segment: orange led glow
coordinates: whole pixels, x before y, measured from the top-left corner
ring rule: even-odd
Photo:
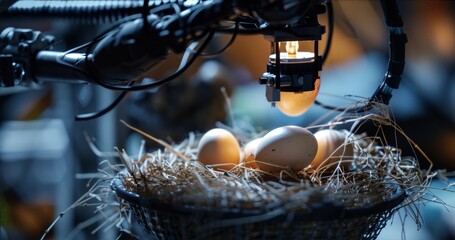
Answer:
[[[315,84],[315,89],[312,91],[307,91],[299,93],[289,92],[281,92],[281,100],[275,104],[281,112],[289,116],[297,116],[301,115],[307,111],[315,101],[317,96],[319,92],[320,84],[320,79],[317,79],[314,84]]]

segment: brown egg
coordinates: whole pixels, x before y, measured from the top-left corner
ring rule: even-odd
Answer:
[[[331,129],[327,129],[316,132],[314,135],[316,139],[318,144],[318,148],[317,153],[314,159],[311,163],[311,167],[315,169],[319,167],[338,162],[338,161],[343,160],[352,159],[354,152],[352,143],[345,144],[345,140],[347,136],[347,133]],[[350,164],[350,162],[343,162],[341,166],[344,167],[348,167]],[[337,166],[335,163],[331,167],[333,168]]]
[[[243,160],[241,160],[245,163],[245,167],[253,168],[257,168],[257,165],[255,161],[255,156],[257,147],[261,140],[261,138],[257,138],[249,142],[244,146],[243,151]]]
[[[234,135],[228,131],[224,129],[219,128],[215,128],[205,133],[202,137],[198,145],[198,152],[197,156],[199,161],[205,165],[215,165],[222,164],[218,166],[214,166],[215,169],[231,170],[232,168],[240,163],[240,147],[238,142]]]
[[[280,111],[289,116],[298,116],[306,112],[311,106],[314,103],[319,91],[320,85],[320,79],[315,80],[315,90],[298,93],[290,92],[281,92],[281,100],[275,104]]]
[[[276,173],[284,169],[290,168],[297,171],[301,170],[308,166],[313,159],[317,151],[317,140],[311,132],[304,128],[296,126],[283,126],[275,129],[266,134],[258,144],[255,156],[256,156],[256,163],[260,169],[272,173]]]

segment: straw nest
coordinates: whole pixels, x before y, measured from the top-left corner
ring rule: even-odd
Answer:
[[[405,193],[407,197],[402,206],[410,205],[422,197],[431,181],[431,175],[421,170],[415,156],[401,156],[401,149],[389,145],[380,134],[385,126],[392,127],[396,134],[402,135],[415,150],[430,161],[393,121],[384,110],[360,116],[341,114],[326,124],[309,127],[313,130],[343,126],[351,127],[344,143],[354,145],[354,156],[345,156],[336,162],[316,168],[309,167],[300,171],[284,170],[277,174],[271,174],[260,170],[247,167],[242,163],[227,171],[216,170],[210,166],[205,166],[197,160],[197,147],[200,135],[190,133],[187,139],[178,144],[168,144],[126,124],[130,128],[163,145],[163,149],[148,153],[140,153],[140,157],[134,159],[125,152],[117,150],[127,170],[120,173],[126,189],[143,197],[178,206],[185,206],[198,209],[221,210],[254,210],[267,211],[278,209],[285,211],[310,211],[315,204],[328,203],[342,204],[345,209],[370,206],[388,199],[395,190],[389,186],[399,186]],[[264,133],[247,132],[235,127],[222,126],[233,132],[242,144]],[[372,122],[378,129],[378,134],[371,136],[357,132],[365,122]]]
[[[137,156],[129,156],[125,151],[117,149],[117,153],[103,153],[98,150],[92,140],[87,136],[87,140],[94,153],[101,157],[120,156],[121,164],[106,161],[101,162],[99,172],[95,174],[80,174],[79,178],[90,179],[88,191],[62,213],[46,231],[42,239],[68,211],[77,207],[95,207],[95,214],[93,218],[79,224],[70,235],[69,239],[75,236],[81,229],[98,222],[99,226],[94,229],[93,233],[116,226],[122,232],[134,235],[131,231],[133,213],[140,217],[149,214],[155,216],[155,211],[146,207],[142,208],[120,197],[112,189],[113,181],[120,179],[125,189],[144,199],[152,200],[154,204],[161,203],[171,206],[180,206],[195,212],[215,213],[229,212],[240,213],[245,212],[286,214],[310,212],[312,216],[318,216],[318,211],[334,205],[340,206],[344,209],[364,209],[387,200],[399,189],[404,193],[405,198],[400,199],[400,203],[384,213],[374,214],[356,221],[334,220],[320,226],[321,221],[304,224],[299,226],[309,230],[311,236],[319,236],[323,239],[335,237],[326,231],[335,225],[336,231],[345,231],[335,236],[350,239],[355,238],[374,239],[396,209],[404,208],[406,216],[410,216],[419,227],[421,222],[419,210],[420,205],[431,201],[450,207],[436,196],[432,194],[430,185],[433,178],[440,178],[448,184],[445,190],[449,191],[455,185],[449,183],[446,172],[442,170],[433,171],[431,161],[419,147],[396,125],[386,106],[377,105],[373,110],[361,115],[341,114],[332,118],[329,122],[321,125],[313,124],[307,128],[313,131],[329,128],[343,128],[348,132],[345,143],[354,145],[354,156],[344,156],[338,161],[315,168],[308,167],[299,171],[285,170],[276,175],[247,167],[243,162],[229,171],[219,171],[209,166],[204,166],[196,159],[198,142],[202,136],[191,132],[187,139],[177,144],[169,144],[123,122],[128,127],[163,146],[163,148],[146,154],[143,143]],[[233,127],[223,126],[233,133],[242,145],[266,133],[254,130],[249,124],[243,125],[233,121]],[[397,143],[386,140],[400,138],[414,150],[413,156],[403,156]],[[370,136],[362,132],[362,126],[368,123],[376,128],[376,133]],[[429,162],[428,170],[422,170],[418,163],[423,161]],[[388,139],[385,135],[385,128],[393,129],[393,136]],[[361,229],[359,234],[351,235],[352,229]],[[282,235],[262,235],[262,237],[282,237]],[[193,228],[190,223],[182,232]],[[158,232],[162,230],[159,225],[148,228],[157,228]],[[373,226],[372,221],[379,221],[379,225]],[[176,224],[180,228],[183,222],[179,220]],[[316,226],[320,228],[315,235],[314,230]],[[294,233],[303,234],[301,228]],[[228,232],[221,233],[220,237],[225,237]],[[276,229],[269,225],[266,229]]]

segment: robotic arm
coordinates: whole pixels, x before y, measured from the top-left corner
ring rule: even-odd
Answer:
[[[190,42],[198,40],[206,35],[215,24],[234,15],[234,6],[227,7],[229,1],[206,1],[170,15],[165,15],[158,13],[153,13],[126,17],[118,24],[101,36],[85,46],[86,52],[81,52],[82,48],[63,52],[58,52],[47,50],[53,42],[48,40],[45,45],[43,40],[49,38],[36,31],[29,30],[8,28],[2,32],[1,37],[2,41],[5,45],[2,50],[3,55],[8,57],[12,63],[21,63],[24,69],[26,79],[21,78],[12,80],[9,73],[2,78],[3,86],[12,86],[18,83],[22,84],[32,81],[40,83],[54,81],[63,81],[78,82],[82,81],[99,83],[107,87],[112,85],[119,87],[131,81],[136,81],[160,62],[165,59],[170,50],[180,54]]]
[[[188,0],[146,1],[126,1],[131,5],[112,7],[114,3],[123,1],[111,1],[112,12],[128,9],[131,11],[104,33],[91,42],[66,52],[58,52],[52,51],[53,36],[44,35],[34,30],[7,28],[0,35],[0,87],[12,87],[18,85],[34,85],[46,82],[62,81],[76,83],[91,82],[113,90],[135,91],[158,87],[172,80],[184,71],[202,51],[215,32],[230,32],[234,34],[261,34],[272,43],[273,49],[266,71],[260,78],[258,83],[266,85],[266,99],[273,104],[280,101],[280,92],[302,92],[314,90],[316,81],[329,51],[333,26],[333,12],[330,0]],[[383,82],[371,98],[370,104],[376,101],[388,104],[392,95],[392,90],[398,88],[404,66],[406,35],[403,29],[403,23],[395,0],[380,0],[389,33],[390,58],[388,68]],[[184,67],[171,76],[151,84],[136,84],[140,80],[158,64],[166,58],[170,51],[181,53],[186,51],[190,43],[204,39],[203,43]],[[93,1],[72,1],[50,4],[45,1],[26,1],[22,0],[15,3],[1,14],[5,16],[28,13],[39,15],[41,11],[47,14],[57,14],[74,9],[59,5],[65,3],[80,6],[75,10],[87,9],[86,5],[93,4]],[[329,18],[327,49],[320,56],[318,42],[326,31],[325,26],[319,25],[317,15],[327,13]],[[311,41],[313,46],[313,52],[309,53],[298,52],[298,41]],[[95,8],[90,10],[92,15],[99,15]],[[287,45],[287,53],[281,51],[283,45]],[[51,8],[58,6],[57,10]]]

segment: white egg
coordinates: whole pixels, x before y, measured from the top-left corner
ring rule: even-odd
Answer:
[[[256,157],[256,155],[255,157],[257,147],[259,144],[261,140],[261,138],[257,138],[249,142],[244,146],[243,151],[242,161],[244,162],[245,166],[245,167],[256,168],[257,168],[257,165],[255,161]]]
[[[326,166],[330,164],[332,168],[338,166],[335,163],[341,160],[346,160],[353,157],[354,151],[352,142],[345,144],[345,141],[348,133],[335,130],[329,129],[317,131],[314,135],[316,138],[318,144],[318,148],[317,153],[314,159],[311,163],[311,167],[315,169],[322,166]],[[348,162],[342,162],[342,167],[346,167],[351,164]]]
[[[205,165],[219,165],[217,166],[213,166],[217,169],[229,170],[240,163],[240,156],[241,156],[239,143],[233,134],[228,131],[224,129],[219,128],[215,128],[205,133],[200,140],[198,146],[198,152],[197,156],[199,161]]]
[[[317,151],[317,142],[314,136],[311,132],[304,128],[296,126],[283,126],[275,129],[266,134],[258,144],[255,156],[256,156],[256,163],[260,169],[268,172],[275,173],[288,168],[298,171],[303,169],[308,166],[313,159]]]

